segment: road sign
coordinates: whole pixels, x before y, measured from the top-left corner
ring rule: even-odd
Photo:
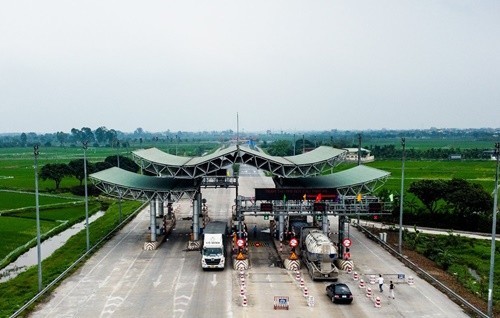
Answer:
[[[349,247],[353,244],[352,243],[350,239],[349,238],[345,238],[342,242],[343,246],[348,248]]]
[[[274,296],[274,309],[277,310],[281,310],[286,309],[284,310],[289,310],[289,297],[287,296]]]

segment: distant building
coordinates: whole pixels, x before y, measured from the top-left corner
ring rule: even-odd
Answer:
[[[460,160],[462,159],[462,155],[460,154],[450,154],[449,157],[450,160]]]
[[[346,159],[346,161],[351,162],[358,162],[358,148],[344,148],[342,149],[347,150]],[[361,148],[361,158],[360,162],[363,163],[372,162],[375,160],[373,154],[372,156],[370,150],[363,148]]]

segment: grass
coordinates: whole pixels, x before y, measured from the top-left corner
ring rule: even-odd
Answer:
[[[18,209],[24,209],[28,207],[36,207],[36,202],[35,193],[27,192],[19,192],[3,190],[4,191],[0,190],[0,214],[4,214],[10,211]],[[83,199],[80,197],[70,196],[52,195],[41,193],[39,193],[39,206],[49,205],[53,205],[66,204],[72,202],[83,202]]]
[[[424,161],[405,161],[404,180],[405,189],[409,188],[411,182],[423,179],[443,179],[448,180],[454,178],[460,178],[471,182],[480,184],[489,194],[494,190],[495,167],[495,162],[486,160],[482,161],[451,161],[428,160]],[[383,160],[366,164],[372,167],[390,172],[391,176],[383,187],[392,191],[399,193],[401,188],[402,164],[401,160]]]
[[[31,247],[36,245],[36,211],[33,209],[24,209],[16,212],[9,213],[8,216],[2,215],[0,218],[0,240],[2,243],[0,246],[0,269],[6,266]],[[40,230],[42,240],[50,236],[60,232],[85,218],[85,214],[84,203],[56,207],[42,207],[40,210]],[[91,215],[99,210],[100,204],[96,201],[89,201],[89,214]]]
[[[469,238],[452,233],[445,235],[433,235],[421,233],[417,234],[411,233],[405,233],[405,244],[412,246],[415,250],[440,264],[446,264],[445,269],[451,274],[455,276],[460,283],[478,295],[486,301],[488,296],[488,283],[490,264],[491,241]],[[494,281],[493,299],[496,300],[500,299],[500,282]],[[495,277],[500,277],[500,267],[496,259],[494,274]],[[496,306],[498,311],[500,306]],[[417,242],[414,241],[417,236]]]
[[[0,284],[0,317],[8,317],[38,293],[38,274],[37,267],[35,266],[20,274],[16,278]],[[42,262],[42,268],[43,286],[46,286],[56,278],[74,262],[86,252],[86,232],[82,231],[69,239],[63,248],[56,250],[52,255]],[[93,246],[114,229],[118,223],[118,211],[117,204],[113,204],[102,217],[89,225],[89,233],[91,245]],[[128,201],[122,202],[122,214],[124,218],[135,212],[140,205],[140,202]]]

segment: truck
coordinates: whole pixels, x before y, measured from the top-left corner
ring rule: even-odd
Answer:
[[[207,224],[206,225],[203,231],[203,239],[201,253],[201,265],[203,270],[212,269],[219,269],[223,270],[225,268],[226,258],[226,239],[228,231],[227,223],[223,221],[214,221]]]
[[[300,239],[301,259],[307,268],[312,280],[324,280],[337,281],[338,279],[339,272],[334,263],[338,256],[338,251],[336,247],[326,234],[316,227],[307,227],[303,226],[300,231]]]

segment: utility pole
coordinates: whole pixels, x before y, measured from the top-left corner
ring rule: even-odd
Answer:
[[[359,166],[361,163],[361,143],[362,137],[360,132],[358,135],[358,161],[357,165]]]
[[[401,138],[402,152],[402,171],[401,182],[400,203],[400,207],[399,228],[399,233],[398,250],[401,255],[402,253],[402,236],[403,216],[403,207],[404,187],[404,174],[405,154],[405,138],[403,137]]]
[[[34,149],[34,159],[35,181],[35,190],[36,212],[36,219],[37,241],[37,250],[38,272],[38,291],[40,292],[42,289],[42,277],[41,254],[41,242],[40,219],[39,204],[38,181],[38,164],[39,146],[35,144]]]
[[[500,143],[496,142],[495,145],[496,167],[495,181],[494,194],[493,213],[492,218],[493,218],[492,225],[492,235],[491,244],[490,263],[489,280],[488,295],[488,316],[493,318],[493,291],[494,271],[494,267],[496,250],[495,246],[496,236],[496,229],[498,206],[498,193],[499,171],[500,147]]]
[[[86,226],[86,245],[87,249],[85,250],[89,251],[90,247],[89,235],[89,231],[88,210],[88,197],[87,176],[87,168],[86,153],[88,141],[83,141],[82,144],[83,144],[84,162],[84,177],[85,197],[85,206]]]

